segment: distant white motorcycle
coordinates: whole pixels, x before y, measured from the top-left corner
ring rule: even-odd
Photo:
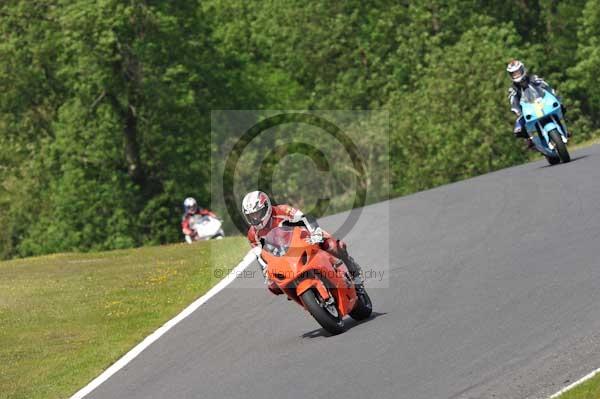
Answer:
[[[194,241],[198,241],[214,239],[222,239],[224,236],[224,232],[222,228],[222,223],[219,219],[209,216],[194,215],[191,219],[189,225],[192,230],[196,232],[196,236],[192,237],[186,234],[185,239],[190,245]]]

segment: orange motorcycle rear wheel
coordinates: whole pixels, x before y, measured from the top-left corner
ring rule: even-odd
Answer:
[[[358,321],[366,319],[371,316],[372,310],[372,303],[370,298],[366,291],[361,292],[363,293],[357,293],[358,299],[356,303],[355,307],[349,314],[352,318]]]

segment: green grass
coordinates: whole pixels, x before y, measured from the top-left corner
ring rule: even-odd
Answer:
[[[579,143],[569,147],[569,150],[575,150],[591,146],[596,144],[600,144],[600,138],[593,138],[580,143]]]
[[[579,385],[559,396],[559,399],[600,399],[600,374],[598,374],[586,382]]]
[[[226,270],[235,266],[249,248],[243,238],[228,238],[223,240],[193,245],[176,245],[86,254],[62,254],[0,262],[0,399],[68,398],[158,327],[171,318],[218,281],[213,270]]]

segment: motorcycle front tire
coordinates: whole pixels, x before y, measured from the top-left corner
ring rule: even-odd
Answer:
[[[316,321],[328,332],[335,335],[344,332],[344,324],[342,319],[338,313],[337,317],[333,315],[323,307],[320,301],[312,290],[308,289],[301,296],[302,301],[306,308]]]
[[[566,163],[570,162],[570,154],[569,154],[565,144],[562,140],[561,136],[557,129],[553,129],[553,130],[549,132],[549,136],[552,141],[555,145],[557,152],[561,162]]]

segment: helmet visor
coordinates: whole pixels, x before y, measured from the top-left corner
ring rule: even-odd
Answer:
[[[248,224],[253,225],[257,225],[261,224],[261,223],[265,217],[268,211],[268,207],[264,206],[264,207],[255,212],[244,214],[245,217]]]
[[[195,204],[191,205],[187,205],[183,208],[185,208],[185,213],[188,214],[195,213],[197,210],[197,205]]]
[[[514,80],[518,80],[522,78],[524,73],[523,68],[520,68],[515,71],[511,72],[510,71],[511,78]]]

